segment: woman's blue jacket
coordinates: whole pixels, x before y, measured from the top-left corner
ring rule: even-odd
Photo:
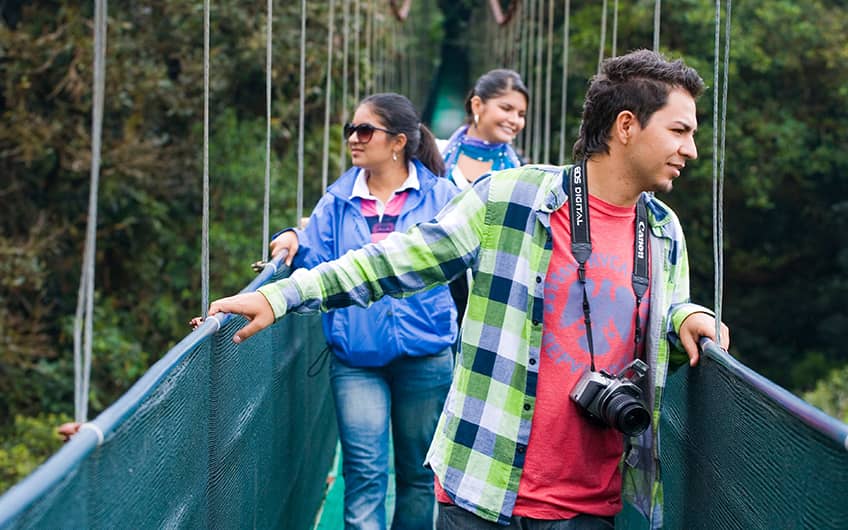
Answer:
[[[349,307],[323,314],[323,325],[326,338],[334,354],[347,365],[361,367],[382,366],[402,355],[421,356],[439,353],[454,344],[457,334],[457,319],[456,308],[447,286],[440,286],[403,299],[385,297],[367,308]],[[299,247],[292,264],[296,268],[301,267],[312,268],[321,263],[336,259],[351,250],[357,249],[371,242],[371,233],[357,198],[350,198],[359,167],[352,167],[332,184],[316,206],[305,229],[295,229],[298,237]],[[418,223],[431,220],[460,191],[446,179],[437,177],[418,160],[413,158],[420,184],[419,190],[410,189],[401,213],[396,222],[395,230],[404,231]]]

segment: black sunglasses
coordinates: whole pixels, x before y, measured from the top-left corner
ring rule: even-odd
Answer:
[[[375,130],[379,130],[394,135],[399,133],[383,128],[374,126],[370,124],[366,123],[361,124],[345,123],[343,127],[343,132],[345,140],[347,141],[353,133],[356,133],[359,143],[368,143],[372,138]]]

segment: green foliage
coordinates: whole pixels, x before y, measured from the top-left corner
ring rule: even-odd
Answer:
[[[11,487],[41,464],[62,446],[61,438],[57,433],[57,428],[62,424],[71,420],[68,416],[59,414],[41,414],[35,417],[15,416],[13,423],[0,431],[0,494]]]
[[[821,409],[830,415],[848,424],[848,365],[843,367],[832,370],[827,377],[818,382],[815,389],[804,394],[804,399],[813,405]]]

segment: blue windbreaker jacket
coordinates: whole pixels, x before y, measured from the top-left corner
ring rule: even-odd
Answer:
[[[360,367],[383,366],[401,355],[420,356],[436,354],[453,345],[457,336],[457,319],[456,308],[447,286],[439,286],[403,299],[385,297],[367,308],[351,307],[336,310],[322,315],[325,335],[334,354],[347,365]],[[326,261],[334,260],[349,251],[357,249],[371,242],[371,233],[357,199],[350,199],[358,168],[353,166],[332,184],[316,206],[305,230],[295,229],[299,242],[299,249],[293,260],[293,267],[312,268]],[[420,185],[418,191],[411,188],[395,227],[396,231],[404,231],[421,222],[430,221],[460,191],[446,179],[437,177],[419,161],[414,158]]]

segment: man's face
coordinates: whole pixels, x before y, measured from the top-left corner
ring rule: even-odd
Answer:
[[[697,150],[694,139],[694,134],[697,129],[696,106],[694,98],[686,91],[678,88],[670,91],[666,105],[652,115],[644,128],[636,126],[628,154],[633,176],[644,191],[666,192],[671,191],[674,179],[680,176],[682,170],[688,160],[697,158]]]

